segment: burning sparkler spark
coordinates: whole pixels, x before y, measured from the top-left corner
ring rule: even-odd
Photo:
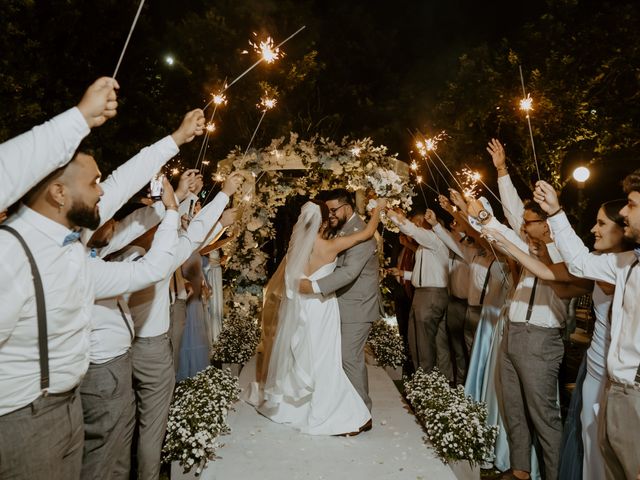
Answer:
[[[351,154],[357,157],[359,156],[361,152],[361,148],[356,146],[357,147],[354,147],[350,150]]]
[[[444,139],[447,135],[444,130],[436,135],[430,138],[424,138],[424,141],[418,140],[416,142],[416,146],[421,156],[426,156],[428,151],[435,151],[439,142]]]
[[[224,178],[220,173],[216,173],[213,177],[213,178],[215,182],[221,182],[225,179]]]
[[[172,175],[178,175],[179,171],[179,169],[177,168],[173,168],[172,171]]]
[[[478,183],[481,179],[481,175],[479,173],[472,170],[466,167],[464,167],[461,172],[462,182],[463,189],[462,193],[465,198],[476,198],[477,194],[477,190],[479,186]]]
[[[530,95],[531,94],[527,94],[526,98],[521,99],[519,103],[519,108],[527,114],[528,117],[529,113],[529,112],[533,110],[533,100]]]
[[[410,169],[413,171],[417,171],[418,167],[418,165],[416,161],[414,159],[410,165]]]
[[[207,132],[212,133],[216,130],[216,126],[214,122],[210,122],[206,125],[205,129],[206,127]]]
[[[213,103],[218,106],[226,105],[227,103],[227,97],[222,93],[218,93],[216,94],[212,94]]]
[[[260,98],[260,102],[261,103],[257,104],[257,108],[263,110],[261,111],[265,112],[275,107],[277,103],[277,99],[275,98],[271,98],[267,96],[268,94],[269,93],[265,92],[264,96]]]
[[[279,58],[281,58],[284,56],[284,52],[282,52],[278,46],[274,46],[274,40],[269,36],[265,41],[261,41],[258,43],[251,41],[249,43],[253,50],[260,54],[266,63],[272,63]],[[241,53],[247,54],[250,52],[245,50]],[[254,31],[253,35],[257,38],[257,34]]]
[[[418,183],[422,183],[423,181],[423,180],[422,176],[417,176],[416,179]]]

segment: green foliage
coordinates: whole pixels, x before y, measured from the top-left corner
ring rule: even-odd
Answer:
[[[520,179],[520,188],[529,185],[536,176],[525,115],[519,109],[518,101],[523,97],[518,68],[522,64],[526,89],[535,101],[531,119],[541,175],[558,187],[565,185],[569,166],[576,159],[599,162],[623,158],[634,160],[627,168],[638,165],[640,105],[639,87],[640,37],[637,26],[640,21],[640,9],[636,2],[590,2],[576,1],[548,1],[548,10],[540,19],[527,25],[513,40],[503,40],[497,45],[480,45],[459,58],[458,70],[437,103],[432,120],[437,127],[446,129],[451,138],[442,147],[442,153],[449,161],[487,167],[487,161],[484,146],[489,138],[498,136],[505,144],[510,163]]]

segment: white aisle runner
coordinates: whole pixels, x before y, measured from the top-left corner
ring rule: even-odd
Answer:
[[[276,424],[256,413],[253,407],[241,401],[235,404],[235,411],[230,412],[228,420],[232,430],[231,434],[219,439],[226,445],[219,450],[220,459],[210,462],[199,478],[205,480],[297,480],[301,479],[364,480],[392,479],[413,480],[456,480],[449,467],[443,464],[423,442],[424,433],[386,372],[380,367],[368,366],[371,398],[373,402],[373,429],[354,437],[330,437],[305,435],[285,426]],[[240,386],[244,387],[254,378],[255,364],[253,360],[241,371]],[[197,478],[192,475],[184,476],[178,463],[172,465],[172,480],[190,478]]]

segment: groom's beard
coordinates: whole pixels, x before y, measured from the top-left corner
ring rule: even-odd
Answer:
[[[335,231],[336,232],[342,229],[342,228],[345,224],[347,221],[347,219],[345,218],[337,218],[337,222],[335,226],[336,227],[332,227]]]

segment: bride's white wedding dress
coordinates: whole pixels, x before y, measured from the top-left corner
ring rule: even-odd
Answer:
[[[333,295],[325,297],[319,294],[297,295],[282,300],[288,303],[280,312],[287,311],[297,316],[294,328],[289,335],[284,328],[278,331],[272,352],[269,375],[264,392],[265,401],[258,407],[258,411],[275,422],[289,424],[304,433],[316,435],[333,435],[358,431],[371,417],[370,412],[342,369],[341,347],[340,316],[337,298]],[[308,279],[317,280],[333,272],[336,265],[335,261],[318,268]],[[272,367],[281,371],[271,371]]]

